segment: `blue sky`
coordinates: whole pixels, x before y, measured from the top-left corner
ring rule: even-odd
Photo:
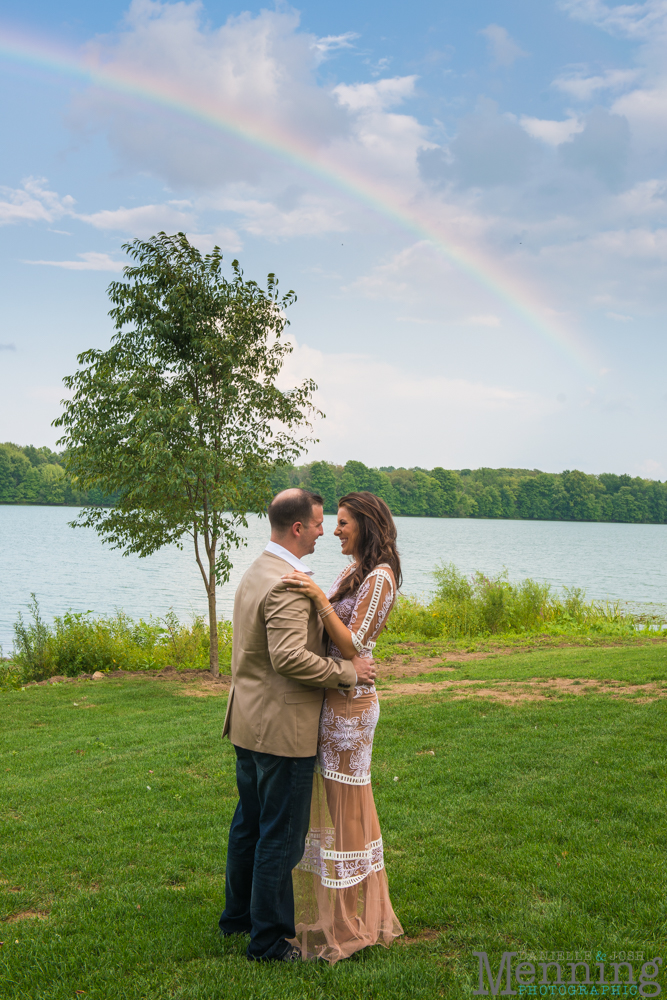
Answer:
[[[121,75],[126,72],[252,122],[260,134],[277,129],[293,148],[307,146],[321,167],[335,176],[357,178],[352,193],[309,169],[151,101],[119,94],[19,58],[0,57],[2,156],[0,163],[1,296],[0,301],[0,440],[53,445],[63,376],[75,370],[77,352],[110,342],[105,289],[123,267],[123,241],[181,228],[204,250],[216,243],[258,281],[270,270],[299,295],[289,315],[294,346],[284,384],[313,376],[324,413],[310,458],[412,466],[577,468],[667,478],[665,354],[667,227],[667,1],[617,5],[591,0],[442,3],[310,3],[247,8],[226,3],[6,2],[0,20],[0,43],[41,46]],[[463,268],[442,249],[455,247],[474,266]],[[388,210],[378,212],[359,191],[375,192]]]

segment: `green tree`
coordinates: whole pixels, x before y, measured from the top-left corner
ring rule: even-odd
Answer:
[[[599,518],[599,509],[597,501],[597,494],[604,491],[604,487],[595,476],[588,475],[578,470],[565,470],[558,478],[562,484],[566,494],[563,515],[565,519],[580,521],[593,521]]]
[[[495,519],[503,517],[502,497],[499,489],[494,486],[487,486],[477,495],[477,517]]]
[[[85,509],[73,525],[93,526],[111,546],[146,557],[167,543],[181,544],[189,534],[208,597],[211,673],[219,673],[215,584],[229,579],[231,547],[242,545],[247,512],[262,510],[271,496],[270,477],[272,463],[286,463],[303,453],[308,439],[295,437],[295,431],[307,428],[314,383],[309,380],[288,392],[274,386],[290,345],[279,338],[286,324],[284,309],[295,299],[294,292],[279,298],[277,278],[270,273],[266,293],[253,281],[245,281],[237,261],[233,261],[231,282],[221,274],[222,257],[218,247],[204,258],[182,233],[172,236],[161,233],[145,242],[137,240],[123,247],[137,264],[124,268],[125,281],[111,283],[108,290],[116,332],[109,351],[89,350],[80,355],[78,372],[63,381],[73,393],[56,425],[66,429],[61,441],[69,450],[67,467],[81,489],[119,494],[115,507]]]
[[[29,460],[17,446],[10,443],[0,445],[0,503],[9,504],[21,502],[21,488],[23,481],[31,468]]]
[[[569,513],[563,513],[563,506],[567,504],[567,496],[564,491],[559,477],[544,473],[524,478],[520,480],[516,496],[516,504],[520,518],[525,519],[556,520],[569,517]]]
[[[502,512],[502,517],[504,518],[511,519],[516,517],[516,496],[514,490],[511,485],[505,484],[500,488]]]
[[[628,486],[622,486],[615,494],[613,498],[613,517],[615,521],[635,523],[642,521],[642,514],[640,506],[633,495],[632,489]]]
[[[454,515],[456,511],[458,493],[461,487],[460,477],[453,470],[446,470],[441,467],[436,467],[430,472],[430,476],[438,482],[444,496],[445,509],[445,513],[450,516]]]
[[[291,486],[290,479],[286,466],[276,465],[270,470],[269,479],[273,495],[275,495]]]
[[[323,497],[324,503],[324,512],[329,514],[337,512],[337,490],[336,477],[330,465],[325,462],[314,462],[310,468],[310,481],[309,488]]]

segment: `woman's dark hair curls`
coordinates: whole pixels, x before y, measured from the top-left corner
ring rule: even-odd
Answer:
[[[339,507],[345,507],[358,525],[357,552],[357,564],[354,570],[344,578],[332,600],[337,601],[357,590],[366,576],[380,563],[388,564],[394,574],[397,588],[401,587],[402,579],[400,560],[396,547],[396,528],[390,509],[381,498],[369,492],[355,492],[342,497],[338,501]]]

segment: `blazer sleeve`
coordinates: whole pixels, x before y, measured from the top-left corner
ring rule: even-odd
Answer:
[[[316,687],[348,689],[356,684],[357,675],[351,662],[318,655],[307,649],[308,625],[311,609],[311,601],[303,595],[285,589],[280,583],[270,591],[266,598],[264,608],[270,659],[274,670],[278,673],[306,685]]]

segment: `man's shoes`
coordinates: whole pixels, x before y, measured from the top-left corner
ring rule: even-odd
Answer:
[[[291,962],[300,961],[302,958],[302,954],[298,946],[288,945],[287,949],[279,956],[274,956],[256,959],[253,955],[247,954],[247,958],[251,961],[257,961],[264,962],[268,961]]]
[[[290,945],[288,948],[278,960],[284,962],[291,962],[300,961],[302,958],[301,950],[296,946]]]

